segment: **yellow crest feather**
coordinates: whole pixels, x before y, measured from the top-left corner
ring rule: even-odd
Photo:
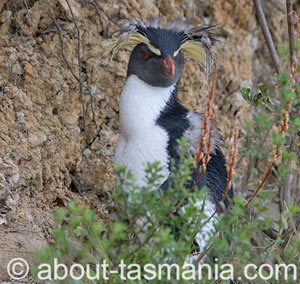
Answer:
[[[191,56],[191,57],[199,62],[201,66],[205,66],[205,62],[206,54],[205,50],[201,42],[194,40],[188,40],[184,42],[176,52],[177,53],[181,50],[182,50]]]
[[[109,53],[110,51],[113,55],[119,48],[127,46],[129,47],[133,47],[141,43],[142,43],[146,44],[151,51],[158,56],[161,55],[161,51],[153,46],[150,42],[148,38],[137,32],[133,33],[126,39],[121,38],[114,40],[109,44]]]
[[[144,36],[139,33],[133,33],[128,39],[125,45],[134,46],[140,43],[142,43],[146,44],[151,51],[155,54],[159,56],[160,54],[161,56],[161,51],[153,46],[150,42],[148,38]]]

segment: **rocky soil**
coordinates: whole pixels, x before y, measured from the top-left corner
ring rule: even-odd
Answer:
[[[126,68],[129,52],[123,49],[109,62],[103,56],[106,41],[117,28],[122,19],[135,17],[144,19],[149,16],[160,16],[164,22],[184,17],[194,23],[220,23],[224,28],[226,36],[219,50],[218,63],[220,67],[217,90],[218,119],[226,142],[233,127],[242,125],[249,115],[249,107],[239,93],[240,86],[256,86],[260,82],[264,82],[273,71],[271,61],[255,16],[251,0],[181,1],[143,0],[106,1],[101,0],[7,0],[0,0],[0,280],[6,279],[5,266],[12,257],[24,257],[31,261],[33,252],[43,246],[49,240],[49,231],[53,223],[51,218],[53,210],[73,199],[96,210],[104,220],[108,220],[112,204],[107,194],[113,189],[112,159],[118,135],[118,100],[126,74]],[[204,109],[206,90],[205,78],[194,61],[188,59],[180,87],[181,98],[186,105],[200,111]],[[286,21],[284,12],[284,1],[265,1],[265,8],[275,42],[286,41]]]

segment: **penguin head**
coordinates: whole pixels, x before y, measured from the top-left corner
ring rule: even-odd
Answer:
[[[213,44],[221,34],[220,29],[216,26],[203,25],[195,26],[190,25],[184,22],[175,22],[167,26],[161,26],[157,19],[147,22],[139,20],[127,20],[117,32],[120,33],[120,37],[112,42],[110,51],[114,54],[121,46],[129,46],[133,47],[129,60],[127,76],[135,75],[149,85],[157,87],[168,87],[179,81],[184,64],[184,52],[199,62],[206,72],[210,70],[214,60],[214,53]]]
[[[131,54],[128,66],[128,76],[132,74],[136,75],[143,81],[152,86],[163,87],[167,87],[179,81],[184,64],[184,54],[179,50],[181,39],[184,35],[181,33],[177,33],[170,30],[149,27],[144,33],[148,38],[151,45],[150,47],[145,43],[138,44],[133,50]]]

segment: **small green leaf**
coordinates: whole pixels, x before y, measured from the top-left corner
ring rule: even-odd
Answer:
[[[251,89],[246,87],[242,87],[240,91],[242,95],[245,100],[249,101],[249,96],[250,98],[249,94],[250,96]]]
[[[260,104],[261,104],[262,99],[263,97],[262,93],[259,93],[255,95],[252,99],[252,104],[255,108],[256,107]]]
[[[266,93],[268,89],[267,85],[263,84],[259,85],[259,89],[263,95],[264,94]]]

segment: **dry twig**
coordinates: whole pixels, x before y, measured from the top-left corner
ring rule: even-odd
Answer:
[[[213,121],[215,116],[214,109],[215,92],[216,78],[216,70],[213,70],[211,77],[210,83],[209,84],[209,88],[207,100],[207,104],[201,129],[199,137],[199,144],[196,151],[195,159],[198,166],[201,161],[203,162],[199,168],[199,172],[197,177],[193,184],[193,185],[190,189],[192,192],[199,182],[202,176],[206,169],[206,167],[210,159],[210,155],[212,147],[212,143],[214,130],[214,123]]]
[[[79,82],[79,78],[75,72],[74,71],[70,63],[66,57],[65,52],[64,41],[63,37],[62,30],[57,20],[51,7],[50,6],[49,10],[53,21],[57,29],[58,35],[60,40],[61,52],[63,59],[69,70],[75,79]]]
[[[61,53],[62,56],[64,61],[72,75],[78,83],[79,85],[79,98],[82,106],[83,118],[83,127],[84,131],[86,129],[86,125],[85,114],[86,113],[85,106],[83,98],[83,94],[84,88],[82,74],[81,52],[81,47],[80,30],[78,26],[71,6],[70,5],[68,0],[66,0],[66,2],[70,10],[71,15],[76,29],[77,35],[77,49],[78,71],[78,75],[77,75],[66,56],[65,51],[64,41],[63,34],[62,30],[58,22],[50,5],[49,9],[52,19],[57,30],[60,41]]]
[[[292,1],[290,0],[286,0],[287,20],[288,29],[289,43],[289,71],[292,85],[296,83],[296,66],[297,62],[295,52],[295,30],[294,26],[296,17],[294,10],[293,12]],[[292,191],[291,185],[292,179],[291,166],[291,162],[290,160],[288,164],[289,170],[289,172],[287,177],[286,178],[284,188],[282,189],[281,196],[282,200],[281,205],[285,204],[289,204],[291,201],[291,189]],[[294,135],[289,136],[289,146],[288,146],[290,151],[293,151],[293,145]],[[290,86],[294,93],[295,91],[294,86]],[[290,104],[288,104],[289,109],[290,108]]]
[[[60,41],[61,53],[63,59],[68,68],[72,75],[79,84],[79,96],[82,107],[83,115],[83,128],[86,129],[86,120],[85,116],[87,111],[83,98],[84,94],[83,93],[86,88],[90,95],[91,101],[92,119],[95,125],[97,134],[88,145],[91,145],[98,136],[99,138],[99,125],[97,124],[94,106],[93,96],[88,86],[84,86],[84,80],[82,74],[82,70],[81,49],[82,51],[81,42],[81,32],[76,20],[74,13],[70,4],[69,0],[65,0],[69,8],[72,19],[74,23],[77,35],[76,34],[77,44],[77,49],[76,53],[78,65],[78,70],[77,72],[74,70],[66,56],[65,51],[63,32],[61,27],[58,21],[54,15],[53,11],[51,7],[49,9],[52,19],[57,30]]]
[[[297,17],[293,9],[291,0],[286,0],[287,19],[289,42],[289,71],[291,82],[289,86],[294,93],[296,91],[293,85],[297,82],[296,75],[296,67],[297,61],[295,53],[295,25],[297,21]],[[292,199],[291,195],[292,187],[293,173],[291,172],[291,168],[292,162],[289,160],[288,165],[289,172],[285,180],[285,184],[281,191],[281,207],[285,206],[291,203]],[[299,229],[300,225],[300,218],[295,224],[292,219],[292,221],[289,227],[292,227],[292,229],[288,229],[284,231],[283,235],[285,240],[281,247],[282,252],[287,248],[291,239],[294,234],[296,234]],[[294,137],[292,133],[289,138],[289,145],[288,147],[289,151],[293,151]],[[286,109],[286,116],[285,120],[289,121],[289,117],[291,108],[291,102],[288,102]]]
[[[200,181],[202,176],[206,169],[206,167],[210,159],[210,155],[213,144],[212,141],[213,140],[214,126],[213,120],[214,118],[214,102],[215,94],[216,74],[216,70],[213,70],[211,78],[209,85],[209,91],[207,99],[207,105],[204,116],[203,123],[199,136],[199,144],[196,151],[195,157],[196,163],[197,168],[199,164],[202,160],[202,163],[199,168],[198,174],[192,185],[189,189],[189,192],[193,192],[196,187]],[[174,210],[178,210],[184,202],[185,198],[181,199],[175,206]]]
[[[263,179],[257,187],[253,194],[250,197],[247,202],[245,206],[245,208],[251,203],[254,198],[258,193],[264,185],[269,177],[272,171],[274,165],[277,160],[277,158],[273,157],[273,158],[269,163],[269,165],[266,173]]]
[[[290,75],[293,82],[294,84],[296,81],[296,66],[297,62],[295,54],[295,38],[294,19],[294,13],[291,0],[286,0],[287,18],[288,29],[289,41],[290,69]]]
[[[224,193],[223,192],[222,198],[212,215],[208,218],[204,224],[204,225],[210,221],[221,208],[222,204],[225,200],[232,185],[232,179],[234,171],[234,167],[236,162],[237,152],[238,132],[238,131],[235,127],[233,136],[233,140],[230,146],[229,153],[227,169],[227,181]],[[197,262],[201,261],[206,254],[207,254],[211,247],[211,244],[205,251],[200,253],[199,257],[197,258]],[[193,239],[193,241],[196,236],[196,234]]]
[[[206,155],[209,154],[209,144],[212,144],[212,141],[207,140],[207,132],[208,134],[208,138],[212,138],[212,128],[209,124],[212,120],[214,117],[214,108],[213,110],[215,95],[216,73],[216,71],[213,71],[209,85],[209,88],[207,100],[207,105],[203,121],[203,125],[202,125],[199,137],[199,145],[196,151],[195,159],[198,164],[202,159],[203,161],[203,153],[206,145],[206,152],[204,156],[205,157],[210,155]],[[210,128],[210,131],[208,132],[208,128]]]
[[[69,2],[69,0],[65,0],[70,10],[71,15],[76,29],[77,35],[77,50],[78,70],[78,80],[77,80],[79,84],[79,92],[80,100],[82,105],[83,117],[83,128],[86,129],[85,112],[85,106],[83,98],[83,88],[82,71],[81,52],[81,45],[80,30],[78,26],[71,6]]]
[[[297,82],[295,76],[296,72],[295,68],[296,66],[296,61],[294,53],[294,24],[293,17],[294,13],[292,9],[292,0],[286,0],[287,13],[287,17],[289,36],[290,63],[290,76],[293,83]],[[262,9],[261,5],[260,0],[254,0],[254,1],[264,34],[275,66],[277,72],[280,72],[280,67],[277,54],[275,50],[274,44],[270,36],[268,28]],[[281,156],[280,148],[283,144],[278,144],[272,153],[273,157],[268,166],[267,171],[263,179],[248,200],[245,206],[246,207],[248,206],[264,185],[271,174],[273,167]],[[285,136],[289,127],[289,121],[291,106],[291,102],[288,102],[286,107],[284,111],[283,111],[281,123],[279,127],[279,131],[283,137]],[[285,193],[287,199],[290,199],[288,193]],[[292,89],[294,91],[292,87],[290,86]]]
[[[268,47],[270,53],[272,58],[273,63],[277,73],[281,72],[281,67],[279,58],[277,53],[275,47],[265,16],[261,2],[261,0],[253,0],[259,22]]]
[[[263,187],[268,179],[272,172],[273,167],[281,156],[283,154],[282,153],[280,149],[282,145],[280,142],[273,151],[272,156],[273,156],[271,161],[270,161],[268,166],[267,171],[264,177],[257,187],[253,194],[250,197],[247,202],[245,206],[245,208],[251,203],[254,198]],[[285,136],[289,126],[289,109],[285,109],[282,115],[282,119],[281,123],[279,127],[279,131],[283,137],[284,136]]]
[[[293,235],[297,234],[300,228],[300,219],[299,219],[293,224],[292,228],[289,229],[285,231],[283,239],[284,239],[284,241],[281,245],[280,248],[281,252],[284,252],[290,243],[291,239],[292,239]]]

